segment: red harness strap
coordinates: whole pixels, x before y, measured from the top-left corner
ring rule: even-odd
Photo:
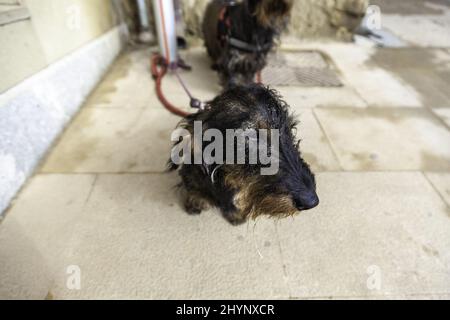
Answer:
[[[228,15],[228,10],[227,6],[225,6],[220,10],[219,14],[218,25],[218,31],[217,35],[220,42],[222,46],[225,46],[227,39],[228,39],[231,26],[231,21],[229,16]]]
[[[222,47],[226,46],[228,41],[229,41],[231,25],[231,20],[228,14],[228,8],[227,6],[223,6],[220,11],[219,13],[218,24],[218,29],[217,36],[220,43]],[[260,70],[259,72],[257,72],[255,81],[258,83],[262,83],[262,75]]]

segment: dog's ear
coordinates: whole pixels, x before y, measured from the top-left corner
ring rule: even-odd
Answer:
[[[290,13],[291,10],[293,6],[293,0],[271,0],[269,6],[268,10],[279,16],[284,16]]]
[[[264,26],[267,26],[275,24],[278,28],[283,25],[283,21],[287,19],[284,19],[289,16],[293,5],[293,0],[249,0],[249,9],[257,18],[260,24]]]

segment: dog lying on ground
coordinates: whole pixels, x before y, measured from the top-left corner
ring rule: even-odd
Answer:
[[[227,5],[222,1],[213,1],[207,6],[203,22],[203,30],[205,45],[209,54],[213,61],[213,68],[218,71],[223,87],[249,84],[255,81],[255,77],[266,65],[267,55],[274,46],[276,40],[280,34],[287,26],[294,0],[244,0],[233,5]]]
[[[319,203],[314,175],[302,157],[295,136],[297,123],[289,113],[289,107],[278,95],[275,91],[261,85],[254,84],[247,86],[240,86],[229,89],[209,103],[206,109],[184,119],[179,126],[181,130],[180,135],[172,138],[175,143],[168,170],[178,170],[183,182],[179,185],[186,194],[184,205],[188,214],[199,214],[210,206],[218,207],[229,222],[234,225],[244,223],[247,219],[265,215],[276,217],[283,217],[293,215],[298,212],[316,207]],[[203,141],[212,141],[206,147]]]

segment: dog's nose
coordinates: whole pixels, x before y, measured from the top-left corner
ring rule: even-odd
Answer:
[[[301,211],[306,210],[312,209],[318,206],[320,201],[317,195],[318,194],[313,193],[300,198],[296,200],[295,201],[295,202],[297,209]]]

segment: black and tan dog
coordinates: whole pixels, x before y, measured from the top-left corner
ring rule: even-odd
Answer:
[[[254,84],[247,86],[239,86],[229,89],[209,103],[206,109],[189,116],[179,124],[187,134],[182,139],[174,138],[176,142],[169,165],[171,170],[178,170],[182,180],[181,186],[186,195],[184,204],[187,212],[191,214],[198,214],[209,206],[218,207],[229,222],[236,225],[244,222],[248,219],[264,215],[283,217],[293,215],[299,211],[311,209],[318,205],[319,201],[316,191],[315,178],[308,165],[302,158],[295,135],[297,123],[289,113],[289,106],[281,100],[276,92],[261,85]],[[218,163],[207,159],[206,146],[196,147],[194,142],[197,128],[204,134],[211,129],[216,133],[228,137],[228,131],[241,132],[255,131],[270,132],[270,143],[267,135],[265,140],[260,134],[256,135],[256,144],[251,144],[249,139],[244,140],[244,147],[238,145],[238,139],[232,139],[231,144],[233,151],[232,162]],[[262,163],[261,154],[270,155],[277,164],[276,171],[264,175],[260,173],[272,164]],[[185,154],[183,163],[174,164],[174,154],[180,153],[180,146],[187,141],[192,142],[188,147],[189,155]],[[249,158],[256,145],[260,157],[252,164]],[[239,150],[245,149],[245,162],[239,162],[235,156]],[[230,146],[230,140],[218,143],[222,151]],[[200,160],[196,163],[194,157],[195,149],[200,149]],[[267,149],[262,150],[262,139],[266,143]],[[277,132],[277,141],[275,136],[272,132]],[[208,141],[213,141],[209,136]],[[276,142],[277,148],[273,148]],[[191,159],[186,163],[187,158]]]
[[[255,81],[255,77],[266,65],[267,55],[274,46],[277,38],[286,27],[290,16],[293,0],[243,0],[232,5],[224,1],[213,1],[207,7],[203,22],[203,30],[205,43],[208,53],[213,61],[213,68],[219,72],[221,82],[224,87],[249,84]]]

